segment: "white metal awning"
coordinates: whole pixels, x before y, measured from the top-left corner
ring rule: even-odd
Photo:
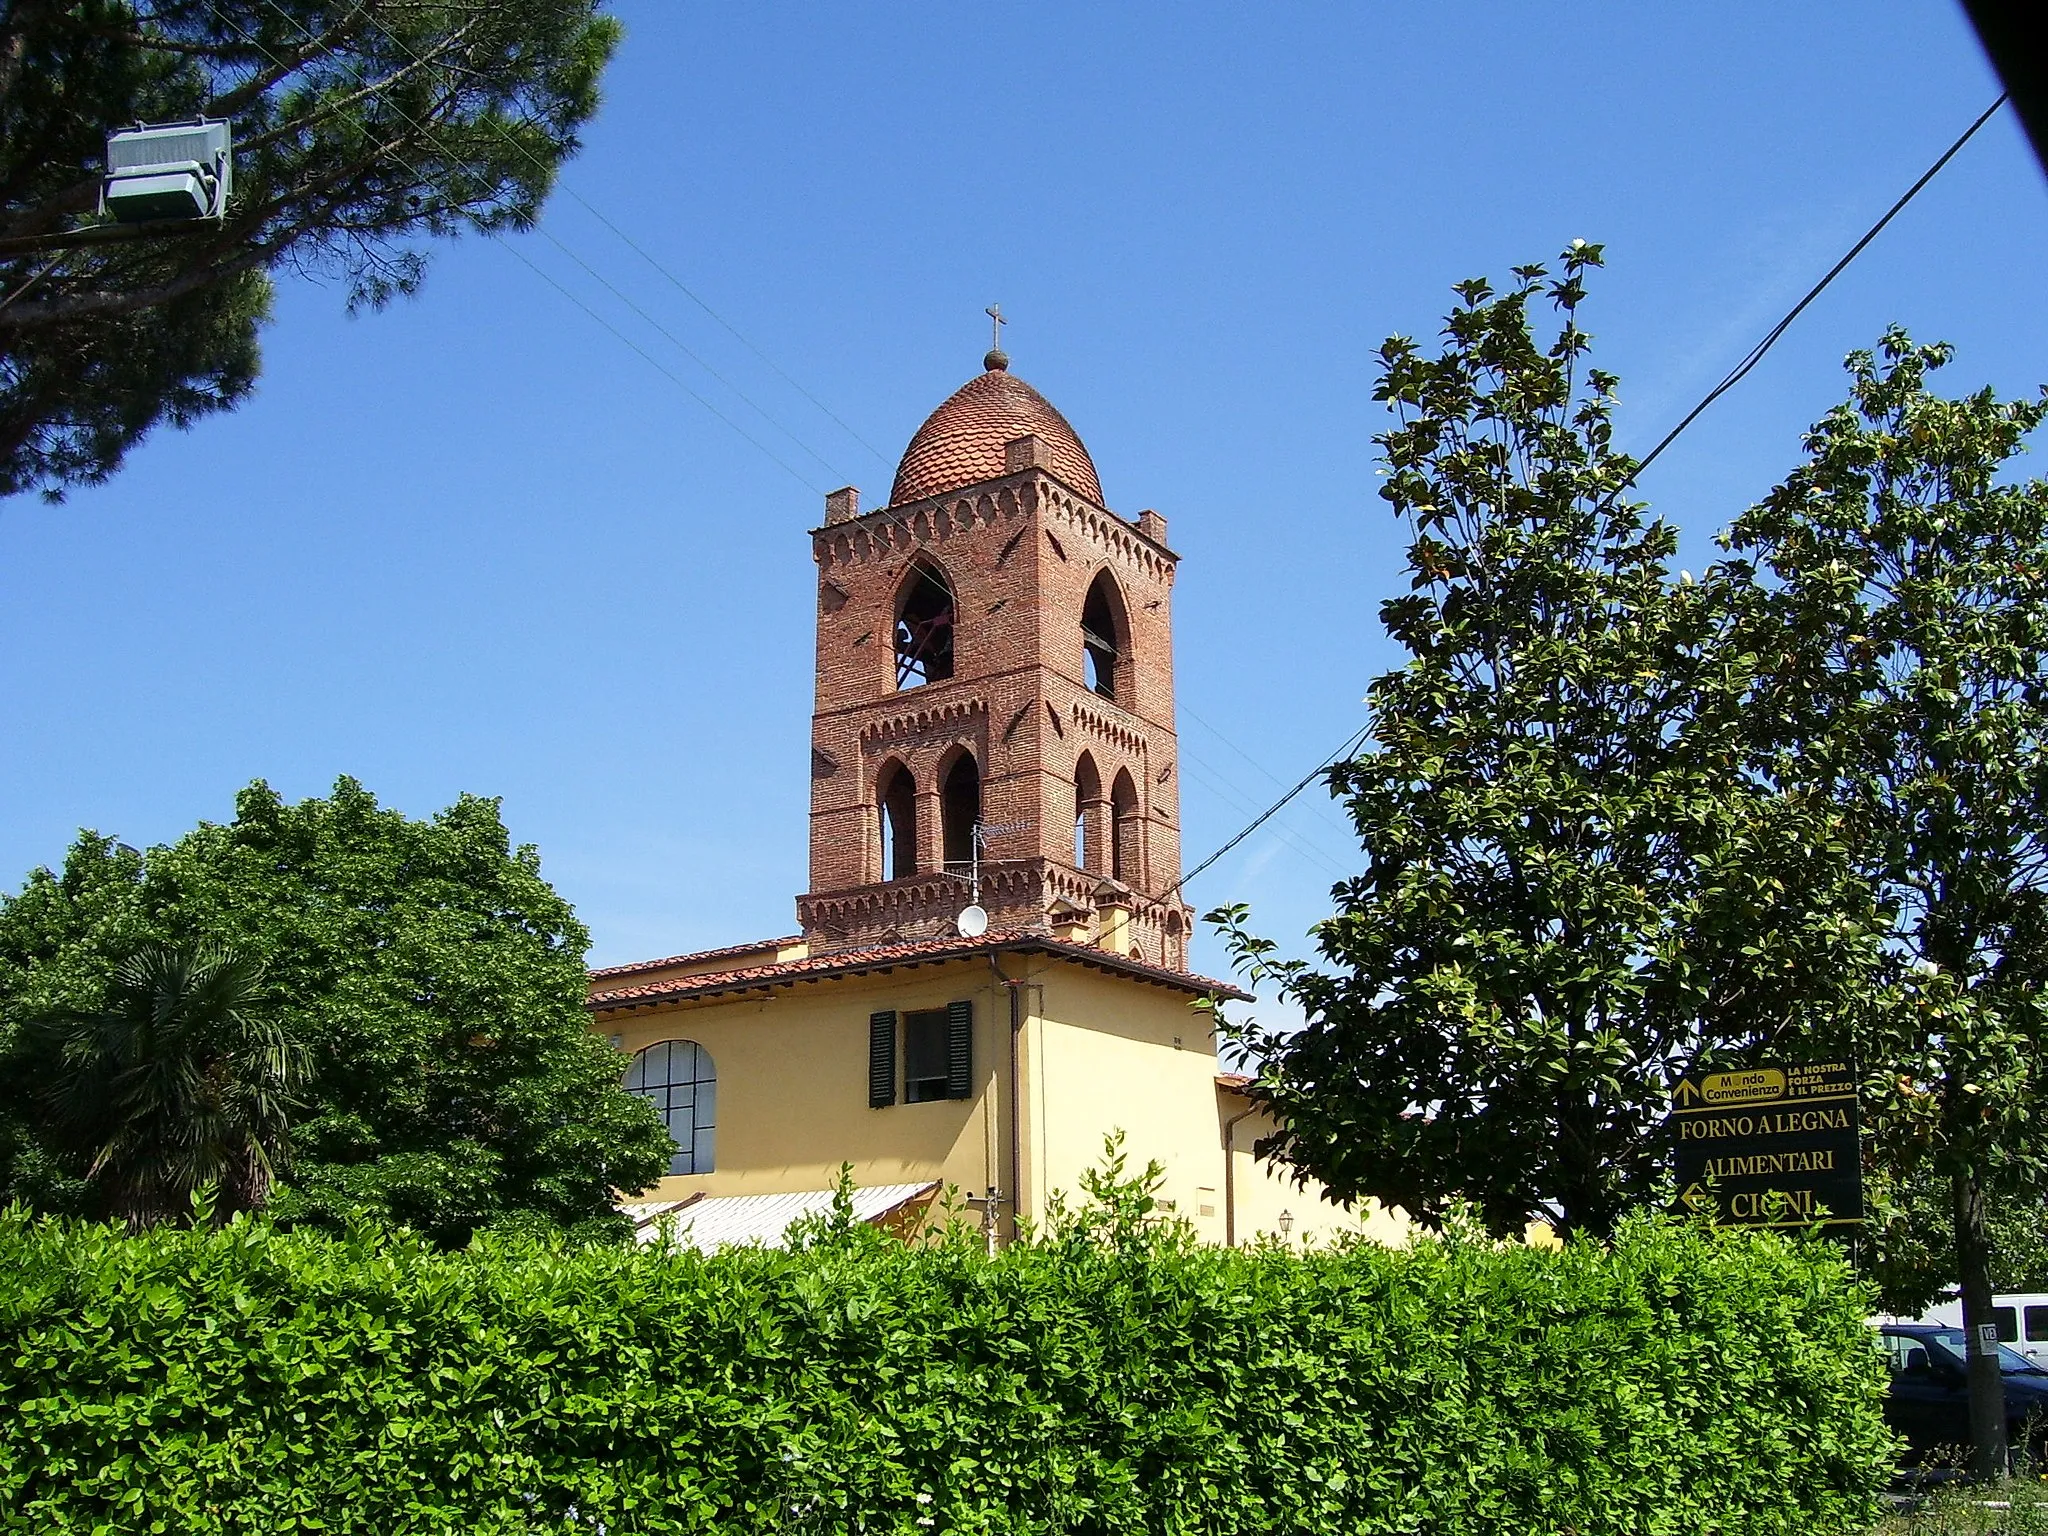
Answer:
[[[619,1208],[634,1224],[635,1240],[644,1244],[658,1243],[671,1230],[675,1244],[707,1251],[728,1246],[752,1244],[780,1248],[791,1225],[805,1216],[830,1214],[836,1193],[828,1189],[774,1194],[718,1197],[698,1195],[678,1201],[625,1203]],[[937,1191],[938,1181],[855,1188],[851,1195],[855,1220],[878,1224]]]

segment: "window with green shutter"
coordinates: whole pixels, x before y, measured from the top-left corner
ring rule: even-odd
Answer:
[[[872,1013],[870,1017],[869,1085],[870,1107],[887,1107],[896,1103],[895,1072],[897,1016],[893,1010]]]
[[[960,1000],[948,1005],[947,1097],[964,1100],[971,1096],[973,1008],[971,1000]]]
[[[939,1008],[908,1011],[900,1015],[903,1102],[913,1104],[973,1097],[972,1067],[973,1002],[964,999]],[[870,1106],[883,1107],[896,1103],[896,1055],[899,1015],[893,1011],[873,1013],[870,1018]]]

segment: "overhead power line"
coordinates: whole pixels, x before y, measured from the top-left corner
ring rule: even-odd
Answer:
[[[1179,743],[1179,761],[1183,786],[1198,786],[1225,804],[1229,811],[1247,815],[1257,810],[1257,801],[1238,784],[1191,750],[1184,735]],[[1282,821],[1271,826],[1272,834],[1299,858],[1319,866],[1337,879],[1347,878],[1351,873],[1329,852]]]
[[[1749,374],[1803,311],[1822,293],[2006,103],[2008,96],[2003,91],[1752,349],[1748,354],[1643,457],[1623,482],[1609,493],[1609,499],[1620,494],[1717,400]],[[1370,724],[1351,737],[1275,803],[1176,882],[1161,898],[1168,898],[1244,840],[1280,810],[1327,769],[1357,747],[1370,734]]]
[[[2009,99],[2002,92],[1843,256],[1712,390],[1679,421],[1638,463],[1628,478],[1612,494],[1618,494],[1640,476],[1703,412],[1751,372],[1796,319],[1954,157]]]
[[[814,494],[823,494],[815,483],[604,318],[600,313],[495,231],[484,231],[549,285],[671,381],[690,398]],[[539,233],[615,296],[634,313],[834,476],[841,472],[731,382],[549,230],[539,226]],[[387,104],[428,142],[451,160],[457,159],[444,139],[388,97]],[[249,45],[282,70],[285,63],[216,5],[215,15]],[[310,42],[315,34],[272,0],[265,0],[274,12]],[[393,156],[422,183],[436,180],[418,165]],[[425,62],[379,25],[388,40],[417,63]],[[531,153],[508,136],[508,140],[533,159]]]
[[[889,457],[874,445],[738,330],[668,268],[572,187],[565,185],[560,188],[666,279],[822,413],[886,467],[892,463]]]
[[[1229,852],[1288,804],[1331,766],[1346,756],[1365,740],[1371,729],[1369,724],[1356,731],[1340,746],[1255,819],[1179,879],[1158,898],[1162,902],[1171,898],[1184,886]]]
[[[516,256],[545,281],[666,376],[694,400],[790,474],[816,495],[820,489],[763,444],[653,358],[585,302],[501,237],[493,234],[502,246]],[[572,189],[564,187],[568,194],[587,209],[643,258],[772,369],[836,422],[887,466],[890,460],[783,370],[764,352],[714,310],[698,295],[594,206]],[[724,384],[811,457],[836,475],[842,473],[809,448],[809,446],[726,380],[672,334],[626,296],[606,278],[543,227],[540,232],[586,271],[617,296],[643,320],[652,326],[717,379]],[[877,518],[875,526],[897,526],[910,534],[914,544],[921,548],[928,542],[908,516],[885,508],[862,519]],[[423,59],[373,18],[370,23],[396,48],[417,63],[425,64]],[[549,169],[531,150],[510,135],[502,124],[496,124],[498,132],[539,168]],[[273,63],[280,63],[260,42],[223,15],[221,19]],[[305,26],[276,4],[276,0],[266,0],[272,10],[309,40],[313,36]],[[400,108],[395,109],[447,155],[448,146]],[[406,165],[421,180],[431,180],[418,167]]]
[[[625,334],[592,307],[495,231],[482,231],[593,320],[636,353],[704,409],[804,486],[817,494],[814,483]],[[244,41],[282,71],[287,66],[261,42],[215,6],[215,15]],[[448,145],[401,108],[393,109],[450,159]],[[422,183],[432,184],[434,180],[423,168],[397,155],[392,157]],[[281,8],[278,13],[310,39],[312,34]],[[275,0],[268,0],[276,10]]]
[[[670,269],[615,222],[605,212],[570,185],[562,184],[556,189],[572,199],[616,237],[799,394],[861,446],[887,466],[889,458],[780,365]],[[556,171],[494,117],[491,124],[503,139],[551,179]],[[374,17],[369,21],[396,49],[423,67],[426,61]],[[287,20],[294,20],[272,0],[265,0]]]
[[[493,232],[492,238],[545,282],[666,377],[687,395],[813,493],[819,493],[815,484],[694,389],[581,298],[512,244]]]
[[[1275,786],[1285,788],[1287,781],[1245,750],[1211,722],[1184,701],[1177,701],[1176,710],[1180,715],[1193,721],[1219,741],[1240,759]],[[1353,828],[1322,807],[1318,809],[1318,819],[1335,832],[1348,838],[1353,834]],[[1233,787],[1240,787],[1248,800],[1258,792],[1238,785],[1226,777]]]

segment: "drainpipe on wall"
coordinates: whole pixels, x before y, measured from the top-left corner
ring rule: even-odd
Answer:
[[[1021,1219],[1021,1140],[1019,1072],[1020,1066],[1020,1041],[1022,1025],[1021,994],[1026,982],[1024,978],[1010,979],[1002,971],[996,954],[992,952],[989,957],[992,973],[1009,993],[1009,1077],[1007,1095],[1007,1109],[1010,1150],[1008,1194],[1012,1213],[1012,1238],[1016,1237]]]
[[[1225,1122],[1222,1137],[1225,1162],[1224,1177],[1224,1189],[1226,1232],[1226,1247],[1236,1247],[1234,1136],[1235,1126],[1256,1112],[1258,1107],[1254,1104]]]

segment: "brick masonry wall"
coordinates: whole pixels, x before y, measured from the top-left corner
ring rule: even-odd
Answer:
[[[1042,469],[1028,468],[936,498],[850,519],[843,499],[813,539],[819,586],[809,893],[798,902],[805,933],[819,949],[949,932],[966,888],[940,874],[939,783],[960,752],[971,753],[983,772],[982,820],[991,825],[1028,824],[990,839],[982,900],[999,926],[1044,927],[1054,902],[1088,907],[1109,867],[1107,827],[1092,840],[1085,871],[1075,863],[1076,769],[1083,752],[1093,761],[1106,800],[1121,772],[1136,790],[1134,861],[1125,881],[1137,895],[1127,941],[1148,961],[1183,967],[1189,910],[1178,900],[1147,901],[1178,880],[1181,857],[1171,651],[1171,594],[1176,558],[1163,547],[1164,521],[1148,513],[1139,528],[1094,504]],[[895,687],[894,628],[898,603],[919,558],[942,570],[956,597],[954,677],[908,689]],[[1080,616],[1091,582],[1106,567],[1118,585],[1129,629],[1113,701],[1086,687]],[[884,881],[876,787],[886,767],[901,762],[917,786],[918,877]]]

